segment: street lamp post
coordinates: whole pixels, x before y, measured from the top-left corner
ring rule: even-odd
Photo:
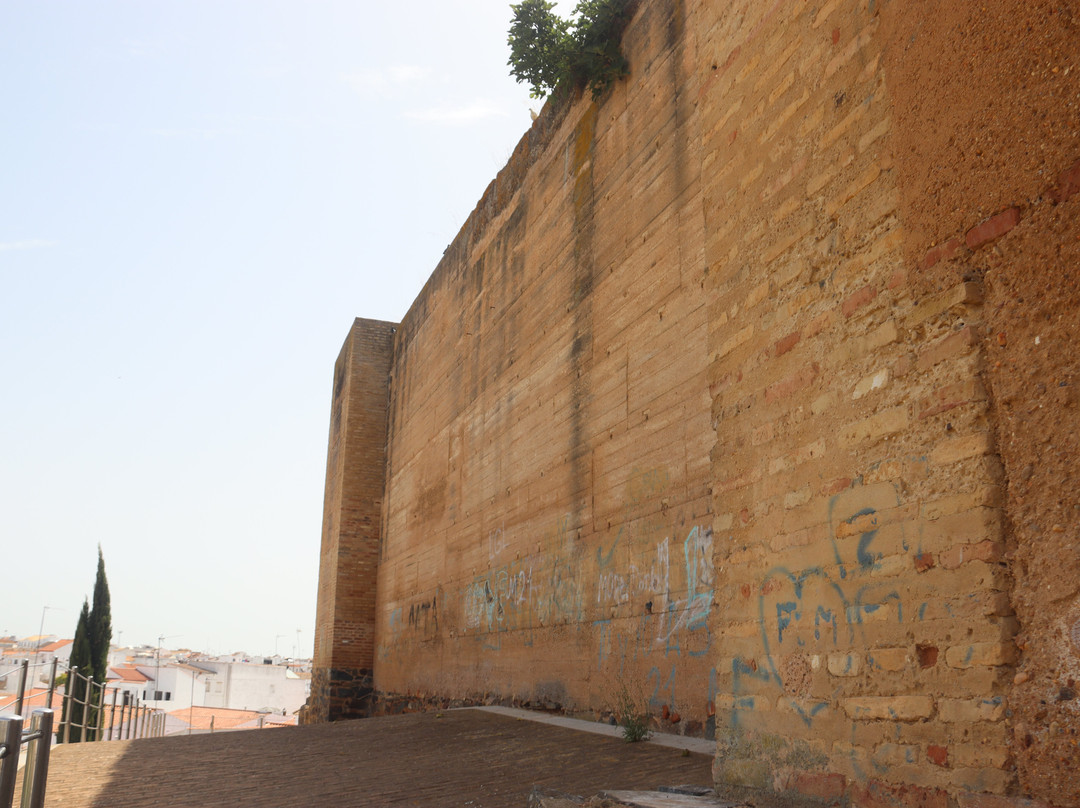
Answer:
[[[50,607],[46,605],[43,608],[41,620],[39,626],[39,634],[37,638],[35,653],[34,663],[35,669],[38,664],[43,635],[43,629],[46,610],[53,609],[57,607]]]

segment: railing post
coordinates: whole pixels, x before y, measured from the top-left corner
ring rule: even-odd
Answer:
[[[65,687],[63,720],[62,743],[67,744],[70,742],[70,732],[75,701],[74,696],[74,684],[76,680],[78,668],[76,665],[68,668],[68,676]]]
[[[19,760],[22,726],[22,717],[17,714],[12,716],[0,716],[0,808],[11,808],[15,790],[16,779],[19,766]]]
[[[92,677],[80,675],[80,677],[85,683],[83,690],[81,717],[79,728],[79,742],[87,742],[89,739],[88,727],[90,718],[89,713],[89,709],[91,701]]]
[[[96,732],[95,741],[102,741],[104,737],[105,703],[105,683],[100,683],[98,691],[98,718]]]
[[[116,705],[119,689],[120,688],[114,688],[112,696],[112,700],[110,712],[108,736],[107,740],[113,740],[113,730],[115,723]]]
[[[15,713],[18,715],[23,715],[24,707],[24,696],[27,679],[29,660],[23,660],[20,667],[18,688],[17,689],[16,706]]]
[[[25,764],[21,808],[44,808],[45,793],[52,740],[53,714],[52,709],[37,709],[32,713],[30,732],[38,735],[29,742]]]
[[[49,684],[47,698],[47,703],[45,706],[49,709],[53,709],[53,701],[55,690],[56,677],[58,662],[57,658],[55,656],[51,663],[51,668],[49,678]]]
[[[131,740],[134,736],[132,732],[133,721],[138,709],[139,698],[137,692],[134,697],[128,717],[127,738]]]

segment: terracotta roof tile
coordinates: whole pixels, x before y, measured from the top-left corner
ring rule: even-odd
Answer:
[[[108,669],[109,673],[115,675],[114,678],[122,681],[140,683],[151,681],[151,677],[144,674],[133,667],[123,666],[115,666]]]

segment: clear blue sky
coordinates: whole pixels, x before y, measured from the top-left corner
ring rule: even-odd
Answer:
[[[509,5],[501,0],[396,3],[250,0],[0,2],[0,542],[5,582],[0,588],[0,634],[35,635],[45,607],[45,632],[71,637],[83,597],[92,593],[98,542],[103,546],[111,590],[114,639],[204,650],[294,653],[311,654],[332,366],[354,316],[399,321],[466,217],[530,124],[529,107],[541,107],[507,73]]]

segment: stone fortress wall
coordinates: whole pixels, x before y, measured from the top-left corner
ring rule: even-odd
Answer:
[[[613,710],[623,687],[647,701],[664,730],[716,738],[716,784],[857,804],[1000,805],[1026,796],[1061,806],[1079,806],[1080,554],[1076,390],[1080,360],[1080,42],[1071,4],[773,0],[725,4],[684,0],[643,0],[623,41],[633,73],[604,97],[545,109],[470,217],[401,324],[356,321],[335,370],[311,721],[457,700],[498,701],[600,716]]]

